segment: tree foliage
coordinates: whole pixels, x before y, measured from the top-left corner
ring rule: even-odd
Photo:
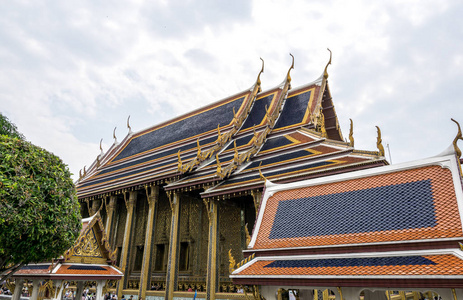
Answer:
[[[17,129],[16,125],[11,122],[7,117],[0,113],[0,135],[5,135],[21,139],[25,139],[24,135],[20,133]]]
[[[81,227],[79,206],[76,196],[75,188],[66,165],[56,156],[49,152],[26,141],[0,134],[0,270],[11,266],[47,260],[58,257],[64,253],[66,249],[72,246],[78,236]]]

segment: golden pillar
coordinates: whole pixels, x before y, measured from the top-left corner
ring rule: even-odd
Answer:
[[[204,203],[205,203],[209,221],[208,246],[207,268],[206,289],[206,300],[215,300],[215,298],[219,282],[218,277],[218,263],[217,265],[218,249],[218,202],[212,200],[208,200],[204,199]]]
[[[179,216],[180,212],[180,193],[176,191],[172,192],[167,193],[170,203],[171,211],[172,212],[171,225],[168,262],[166,278],[166,282],[165,299],[173,299],[173,295],[174,291],[178,289],[177,283],[178,279],[178,275],[179,247],[179,230],[180,220]]]
[[[148,187],[146,187],[147,199],[149,207],[146,227],[145,234],[145,240],[143,258],[143,263],[141,272],[140,283],[139,297],[146,298],[146,292],[148,285],[150,282],[152,262],[152,256],[154,240],[155,225],[155,217],[157,208],[157,204],[159,196],[159,186],[152,186],[148,194]]]
[[[129,200],[126,199],[126,195],[124,192],[124,199],[126,206],[127,210],[127,214],[125,227],[124,234],[124,238],[122,246],[121,261],[120,267],[121,271],[124,275],[122,279],[118,282],[117,289],[117,293],[118,299],[121,299],[123,290],[127,283],[128,279],[127,273],[128,269],[129,254],[130,246],[133,235],[132,233],[135,221],[134,214],[137,197],[137,191],[129,192]]]
[[[96,199],[92,201],[92,205],[89,214],[90,212],[90,216],[92,216],[98,212],[101,204],[101,200],[97,199]]]
[[[256,213],[256,219],[257,217],[258,212],[260,205],[260,204],[262,197],[262,191],[258,190],[253,190],[252,189],[251,194],[253,198],[254,205]]]
[[[115,210],[117,202],[117,197],[113,195],[114,196],[110,196],[109,204],[105,205],[106,209],[107,216],[106,219],[105,231],[106,235],[110,242],[111,240],[112,242],[112,225],[115,212]]]

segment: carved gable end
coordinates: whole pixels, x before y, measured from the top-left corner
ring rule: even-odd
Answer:
[[[115,260],[116,254],[110,247],[104,231],[103,223],[99,214],[94,215],[94,216],[83,221],[83,228],[80,235],[75,244],[72,248],[68,250],[64,256],[65,260],[70,262],[87,263],[107,263],[108,260],[113,261]]]

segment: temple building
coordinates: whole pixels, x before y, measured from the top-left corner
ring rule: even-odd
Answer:
[[[316,296],[336,297],[336,293],[326,294],[324,286],[333,289],[344,286],[332,278],[342,278],[342,282],[350,280],[349,273],[330,273],[330,277],[317,282],[306,276],[319,274],[311,269],[323,260],[350,259],[359,264],[368,264],[370,258],[384,257],[389,262],[400,256],[403,262],[417,253],[378,254],[382,248],[391,249],[398,243],[404,241],[425,260],[433,261],[433,251],[426,252],[417,241],[441,239],[453,246],[462,236],[461,223],[455,201],[444,200],[437,209],[448,210],[441,219],[432,219],[429,195],[435,191],[426,182],[441,174],[435,167],[417,165],[398,168],[388,166],[381,141],[381,131],[377,127],[377,151],[354,150],[353,123],[347,140],[342,135],[328,83],[327,69],[332,57],[318,79],[303,86],[292,88],[290,72],[294,65],[294,59],[282,83],[271,89],[262,91],[260,78],[263,66],[251,88],[184,115],[138,132],[133,133],[127,121],[128,133],[120,143],[114,135],[114,144],[105,152],[101,151],[89,168],[80,173],[77,189],[83,217],[101,214],[110,247],[117,250],[116,264],[124,275],[115,288],[118,298],[141,297],[148,300],[192,298],[196,291],[198,299],[260,299],[259,285],[270,300],[280,288],[302,290],[300,286],[309,286],[306,299]],[[391,210],[387,210],[388,204],[374,201],[361,210],[377,187],[394,184],[386,193],[416,193],[427,197],[408,223],[408,213],[414,209],[413,203],[402,209],[398,199],[391,199]],[[356,201],[347,204],[340,198],[331,205],[327,205],[328,194],[350,194]],[[407,180],[399,172],[423,179],[408,192]],[[364,214],[382,210],[383,218],[367,220]],[[447,226],[456,226],[457,231],[448,236],[439,234]],[[286,262],[302,256],[303,266],[293,266]],[[456,184],[455,170],[453,174],[440,184]],[[443,255],[451,260],[460,257],[451,251]],[[392,235],[372,234],[382,230],[394,231]],[[279,203],[285,199],[288,205],[280,212]],[[339,181],[348,181],[348,187],[337,187]],[[306,227],[308,215],[317,217]],[[421,168],[432,168],[421,176]],[[300,203],[288,199],[310,199]],[[346,224],[338,228],[334,220]],[[293,269],[302,268],[303,276]],[[276,265],[266,269],[265,263]],[[368,259],[358,254],[366,252]]]
[[[113,264],[116,260],[116,253],[111,247],[107,238],[100,215],[97,213],[90,217],[83,219],[81,232],[74,245],[61,256],[53,260],[24,266],[12,275],[12,280],[8,279],[6,285],[13,293],[12,300],[20,300],[23,293],[27,289],[27,297],[32,300],[52,299],[61,300],[66,295],[68,299],[80,299],[85,290],[91,290],[95,295],[95,300],[102,300],[104,294],[115,288],[116,284],[124,274]]]

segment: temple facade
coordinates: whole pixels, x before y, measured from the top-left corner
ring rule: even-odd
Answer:
[[[271,89],[262,91],[260,76],[263,71],[263,66],[251,88],[184,115],[138,132],[133,132],[127,122],[128,135],[120,142],[114,136],[114,144],[105,152],[101,152],[89,168],[80,173],[77,189],[83,217],[89,217],[98,212],[102,217],[109,243],[117,252],[116,263],[124,275],[115,289],[119,297],[131,297],[152,300],[159,299],[192,298],[194,294],[203,299],[248,299],[247,288],[243,289],[243,282],[230,278],[236,263],[245,258],[242,251],[249,247],[261,206],[262,194],[267,180],[278,184],[299,182],[305,180],[364,170],[388,165],[381,142],[381,134],[378,127],[378,151],[355,151],[352,122],[348,140],[342,136],[328,83],[327,70],[331,58],[320,77],[304,86],[292,88],[290,72],[294,65],[294,60],[282,83]]]

